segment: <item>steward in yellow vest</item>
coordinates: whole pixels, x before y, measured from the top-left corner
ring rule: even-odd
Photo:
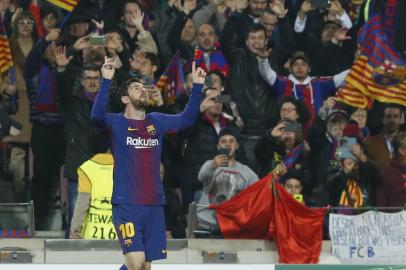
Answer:
[[[113,188],[113,169],[114,163],[113,156],[109,153],[98,153],[89,160],[82,164],[78,169],[78,195],[71,224],[70,239],[117,239],[116,232],[112,222],[112,213],[111,196]]]

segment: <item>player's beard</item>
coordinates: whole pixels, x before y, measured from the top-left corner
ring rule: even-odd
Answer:
[[[137,110],[145,110],[148,106],[149,105],[147,100],[131,100],[131,103],[133,107]]]

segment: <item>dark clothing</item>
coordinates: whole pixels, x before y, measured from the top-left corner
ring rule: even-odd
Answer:
[[[167,230],[171,232],[173,238],[182,238],[182,239],[186,238],[186,234],[185,230],[187,225],[183,211],[182,205],[178,196],[174,190],[169,188],[165,188],[164,190],[166,198],[166,205],[164,206],[165,222]]]
[[[137,47],[138,37],[139,32],[137,32],[132,38],[124,26],[120,25],[120,32],[123,38],[123,40],[130,52],[132,54]]]
[[[195,47],[190,44],[186,43],[181,40],[181,34],[183,30],[184,26],[189,18],[185,13],[181,12],[177,16],[170,29],[167,38],[167,43],[170,47],[173,53],[175,53],[178,49],[180,52],[181,58],[187,60],[194,56],[194,48]]]
[[[376,190],[377,206],[382,207],[403,207],[406,203],[406,165],[397,159],[394,159],[386,169],[382,171],[382,180],[379,184]]]
[[[237,104],[241,117],[245,123],[243,131],[243,134],[259,136],[265,132],[265,121],[273,115],[276,105],[276,97],[272,90],[271,92],[268,85],[263,79],[259,71],[257,58],[247,49],[238,49],[234,55],[233,60],[230,65],[230,71],[228,87],[231,94],[232,98]]]
[[[349,42],[344,42],[341,46],[333,43],[329,42],[322,47],[321,54],[319,51],[319,74],[316,75],[325,76],[333,76],[351,67],[354,60],[354,49]]]
[[[54,198],[52,195],[59,187],[59,181],[60,169],[63,163],[65,150],[65,139],[64,128],[61,126],[57,126],[43,125],[38,123],[34,123],[32,128],[31,145],[34,159],[33,164],[33,176],[31,180],[32,185],[31,192],[31,198],[34,202],[35,226],[36,230],[49,230],[46,226],[47,222],[47,217],[50,208],[50,204]]]
[[[258,142],[255,148],[255,154],[257,159],[260,164],[261,168],[259,177],[265,177],[268,173],[276,167],[275,157],[275,153],[279,155],[283,160],[287,155],[287,153],[281,144],[277,142],[277,139],[269,135],[265,134]],[[309,173],[307,153],[302,150],[297,159],[291,167],[296,169],[301,172],[302,180],[303,185],[310,180],[310,175]]]
[[[336,140],[326,131],[326,123],[318,117],[310,131],[308,138],[311,151],[309,158],[310,164],[310,171],[312,175],[312,180],[309,185],[313,190],[314,203],[320,206],[328,204],[328,199],[326,195],[327,191],[325,189],[325,179],[326,179],[328,170],[338,168],[338,163],[335,157],[335,150],[337,146]]]
[[[31,197],[34,202],[36,229],[48,229],[46,226],[49,204],[52,200],[52,193],[58,185],[59,173],[64,160],[65,144],[64,123],[59,106],[60,104],[57,96],[56,71],[42,56],[49,44],[46,40],[40,39],[32,49],[27,57],[25,65],[25,76],[30,104],[30,120],[33,124],[31,138],[31,145],[33,153],[33,162],[34,170],[32,180],[32,184]]]
[[[120,7],[123,1],[117,0],[91,0],[89,1],[80,1],[78,5],[75,9],[76,13],[82,14],[83,13],[88,15],[89,17],[94,19],[99,22],[102,21],[104,22],[104,31],[108,31],[115,28],[120,19],[121,15],[121,11]]]
[[[279,43],[275,45],[272,43],[268,43],[268,48],[272,49],[271,53],[269,57],[270,63],[272,68],[277,74],[282,75],[288,75],[286,70],[284,66],[286,62],[295,50],[295,42],[294,33],[291,25],[286,15],[286,17],[278,20],[279,34],[280,34]]]
[[[362,195],[363,199],[363,206],[375,206],[376,204],[375,190],[377,184],[380,180],[380,173],[378,167],[370,161],[362,162],[360,161],[358,165],[358,171],[357,176],[351,176],[345,173],[342,169],[337,172],[331,171],[330,170],[327,176],[326,183],[326,187],[328,191],[329,195],[329,201],[330,205],[335,206],[339,206],[339,202],[343,191],[347,190],[347,181],[350,179],[355,180],[361,190]]]
[[[40,39],[34,46],[26,58],[24,77],[27,85],[27,91],[30,104],[30,121],[33,123],[40,123],[46,125],[54,125],[63,126],[63,120],[59,109],[59,102],[57,98],[56,83],[56,73],[55,68],[50,65],[47,60],[41,58],[50,43],[44,39]],[[47,101],[47,104],[40,104],[39,99]]]
[[[222,33],[220,37],[220,41],[222,48],[222,50],[226,56],[226,57],[230,62],[233,56],[233,52],[235,48],[244,48],[246,47],[245,43],[246,37],[251,26],[255,23],[253,18],[249,13],[249,8],[246,8],[243,12],[239,13],[233,13],[228,19],[223,29]]]
[[[64,72],[59,72],[57,75],[58,88],[61,101],[63,114],[66,122],[66,127],[65,132],[67,141],[65,161],[65,167],[66,177],[71,180],[77,180],[77,168],[83,163],[94,155],[90,149],[89,144],[89,137],[98,130],[93,122],[91,121],[90,116],[93,103],[85,97],[83,88],[80,84],[79,78],[80,74],[79,73],[68,69]]]

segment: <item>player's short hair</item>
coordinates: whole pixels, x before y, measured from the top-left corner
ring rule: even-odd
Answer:
[[[118,93],[118,98],[121,99],[121,97],[128,95],[128,91],[131,84],[135,82],[143,84],[142,78],[135,77],[130,79],[129,79],[122,84],[119,88]],[[120,102],[121,104],[121,101]]]

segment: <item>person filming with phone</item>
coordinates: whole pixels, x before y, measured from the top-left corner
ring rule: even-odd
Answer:
[[[198,175],[198,180],[203,183],[203,192],[198,203],[200,205],[197,209],[198,226],[202,229],[206,229],[215,233],[218,229],[214,211],[206,207],[206,205],[213,204],[219,204],[231,198],[258,180],[258,176],[247,166],[241,163],[236,160],[236,154],[239,147],[240,135],[238,129],[227,127],[220,131],[219,137],[217,145],[218,153],[214,158],[205,162],[201,168]]]
[[[344,128],[342,137],[338,139],[338,146],[336,149],[335,154],[338,161],[339,167],[335,169],[330,168],[327,174],[326,183],[326,187],[328,191],[330,205],[344,207],[353,207],[355,208],[369,206],[375,206],[375,194],[376,184],[379,183],[380,177],[379,168],[367,157],[365,149],[360,136],[360,131],[357,124],[351,123]]]
[[[301,124],[289,120],[285,120],[279,122],[276,126],[268,130],[262,138],[258,142],[255,148],[255,152],[257,159],[261,166],[260,176],[264,176],[271,172],[275,172],[280,176],[284,175],[288,169],[293,168],[300,170],[303,176],[307,179],[309,178],[308,161],[309,146],[303,139]]]
[[[223,112],[224,102],[229,101],[229,96],[220,94],[222,93],[218,90],[209,85],[207,78],[206,80],[203,93],[203,99],[200,105],[200,110],[201,114],[195,124],[191,127],[179,133],[179,144],[181,147],[181,158],[177,175],[180,180],[180,185],[182,193],[182,198],[185,210],[194,199],[196,193],[200,193],[202,189],[202,183],[197,178],[201,166],[208,160],[217,154],[217,147],[220,131],[226,127],[233,127],[237,128],[236,120],[229,115]],[[236,157],[240,161],[245,160],[244,149],[241,149]]]

